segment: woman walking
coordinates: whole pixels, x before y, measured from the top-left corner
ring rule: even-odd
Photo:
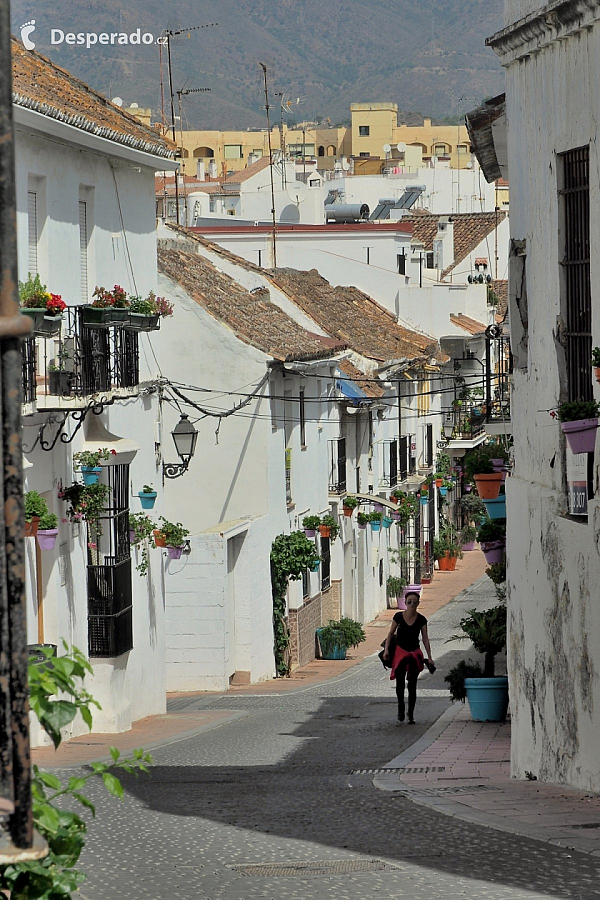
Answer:
[[[398,700],[398,719],[401,723],[405,718],[405,705],[404,701],[405,679],[408,687],[408,722],[414,725],[414,713],[416,698],[417,679],[425,664],[419,641],[421,636],[428,656],[427,665],[431,672],[435,671],[427,630],[427,619],[417,611],[421,599],[417,592],[410,592],[405,597],[406,609],[395,614],[385,642],[383,660],[390,661],[390,645],[395,637],[390,680],[396,679],[396,692]]]

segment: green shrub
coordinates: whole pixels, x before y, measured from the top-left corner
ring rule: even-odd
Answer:
[[[560,422],[566,422],[597,418],[600,411],[600,404],[596,401],[591,400],[589,401],[582,401],[568,402],[561,404],[558,409],[558,417]]]
[[[357,647],[359,643],[366,640],[366,636],[362,626],[359,622],[343,616],[340,620],[329,620],[328,624],[319,630],[319,641],[321,649],[323,655],[330,654],[336,646],[347,650],[350,647]]]
[[[489,543],[504,539],[506,535],[506,527],[505,520],[497,519],[485,521],[479,528],[477,534],[477,540],[481,543]]]
[[[58,526],[58,517],[54,513],[47,512],[40,517],[38,528],[40,531],[44,531],[56,529]]]
[[[25,493],[24,498],[25,520],[30,521],[35,516],[39,517],[40,519],[49,512],[46,500],[35,490],[32,490]]]
[[[466,697],[465,678],[476,678],[483,677],[483,670],[479,664],[475,663],[471,660],[462,660],[448,672],[444,679],[449,685],[449,689],[452,701],[459,701],[465,703]]]

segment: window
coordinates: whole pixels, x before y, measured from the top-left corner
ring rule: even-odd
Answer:
[[[329,588],[331,583],[330,571],[331,571],[330,538],[325,538],[321,537],[320,541],[321,557],[321,564],[320,568],[321,576],[321,590],[323,591]]]
[[[310,575],[308,569],[304,569],[302,573],[302,595],[304,600],[308,599],[310,595]]]
[[[370,157],[370,153],[368,152],[360,152],[359,156],[364,158],[368,158]]]
[[[429,467],[433,466],[433,425],[429,423],[425,426],[424,437],[424,463],[425,467]]]
[[[435,267],[434,262],[434,252],[430,251],[432,252],[428,252],[425,254],[426,268],[429,269],[434,269]]]
[[[341,439],[328,441],[329,447],[329,492],[339,494],[346,492],[346,445],[345,438],[339,438]]]
[[[409,445],[408,436],[404,435],[399,438],[399,476],[401,481],[407,479],[409,468]]]
[[[379,483],[381,487],[395,487],[398,482],[398,442],[395,440],[383,442],[381,448],[382,474]]]
[[[466,145],[459,144],[457,147],[457,152],[459,156],[464,156],[470,153],[470,148]]]
[[[224,145],[224,159],[239,159],[243,158],[243,149],[241,145]]]
[[[321,145],[321,146],[318,147],[318,156],[320,157],[324,157],[325,155],[325,147]]]
[[[261,158],[263,157],[263,149],[261,148],[256,148],[252,150],[252,152],[256,157]]]
[[[369,136],[370,134],[370,126],[366,125],[361,125],[358,130],[359,136],[362,137]]]
[[[406,275],[406,256],[404,252],[401,254],[397,254],[397,262],[398,274],[402,275]]]
[[[409,473],[412,474],[416,473],[417,469],[417,438],[416,434],[411,434],[409,437]]]
[[[231,216],[235,216],[236,215],[236,211],[234,208],[231,208],[227,209],[227,215]]]
[[[84,302],[88,300],[88,231],[87,208],[87,202],[79,200],[79,235],[80,257],[80,270],[81,298]]]
[[[28,191],[28,271],[34,277],[38,272],[38,232],[37,209],[37,193],[34,191]]]
[[[299,143],[297,144],[289,144],[287,148],[290,156],[298,158],[303,156],[312,157],[315,155],[315,143]]]
[[[438,143],[434,145],[434,154],[439,157],[440,156],[448,156],[450,149],[448,145],[442,143]]]
[[[593,400],[592,373],[589,360],[592,352],[591,314],[590,245],[589,172],[589,147],[585,146],[560,155],[562,182],[559,194],[561,200],[564,225],[561,292],[566,326],[566,354],[568,401]]]
[[[300,387],[299,394],[299,409],[300,431],[300,443],[302,448],[306,448],[306,430],[305,407],[305,389]]]

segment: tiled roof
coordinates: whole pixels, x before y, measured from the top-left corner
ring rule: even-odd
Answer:
[[[453,223],[454,259],[453,263],[442,272],[442,279],[470,254],[494,229],[507,216],[504,211],[497,212],[491,212],[459,214],[453,214],[450,219]],[[425,250],[433,251],[433,241],[438,231],[439,215],[416,216],[412,215],[403,218],[402,222],[411,222],[413,226],[413,240],[422,242]]]
[[[493,280],[491,286],[499,301],[495,311],[496,322],[501,323],[504,321],[508,310],[508,280]]]
[[[264,274],[327,333],[346,343],[362,356],[381,362],[398,359],[427,359],[433,356],[440,360],[445,359],[434,339],[409,330],[397,324],[395,317],[372,299],[355,287],[334,287],[321,277],[316,269],[305,272],[285,268]]]
[[[178,187],[181,194],[185,193],[187,194],[193,191],[201,191],[207,193],[217,193],[222,190],[220,182],[213,182],[199,181],[193,176],[186,175],[183,186],[180,182]],[[166,179],[162,176],[155,176],[155,189],[157,197],[165,195],[165,189],[168,196],[175,196],[175,181],[174,177],[167,177]]]
[[[113,104],[86,84],[35,51],[26,51],[21,43],[12,38],[13,101],[16,106],[26,108],[106,139],[159,157],[172,158],[176,148],[172,142]]]
[[[454,324],[462,328],[472,335],[480,334],[484,332],[486,328],[486,325],[461,313],[456,314],[450,314],[450,321]]]
[[[206,239],[203,235],[198,232],[187,229],[174,223],[167,223],[168,228],[179,233],[187,239],[195,241],[209,250],[213,253],[218,255],[249,271],[255,272],[261,275],[267,275],[264,269],[235,254],[219,245]]]
[[[385,393],[385,389],[374,378],[370,378],[362,372],[347,359],[338,362],[338,369],[345,375],[357,384],[357,387],[369,398],[375,399],[382,397]]]
[[[244,182],[269,166],[270,162],[268,157],[262,157],[252,164],[247,166],[242,170],[233,173],[226,178],[226,183],[231,184],[238,184]]]
[[[240,340],[281,361],[328,358],[346,349],[346,345],[308,332],[267,298],[268,290],[249,292],[230,277],[220,271],[202,255],[158,247],[158,270],[180,285],[186,293],[216,319],[231,329]]]

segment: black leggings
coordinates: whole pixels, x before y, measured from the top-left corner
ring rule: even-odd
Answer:
[[[416,701],[417,681],[419,673],[416,665],[409,665],[407,670],[403,667],[399,667],[396,671],[396,692],[398,700],[398,711],[404,716],[404,706],[405,674],[408,690],[408,715],[409,719],[413,718]]]

